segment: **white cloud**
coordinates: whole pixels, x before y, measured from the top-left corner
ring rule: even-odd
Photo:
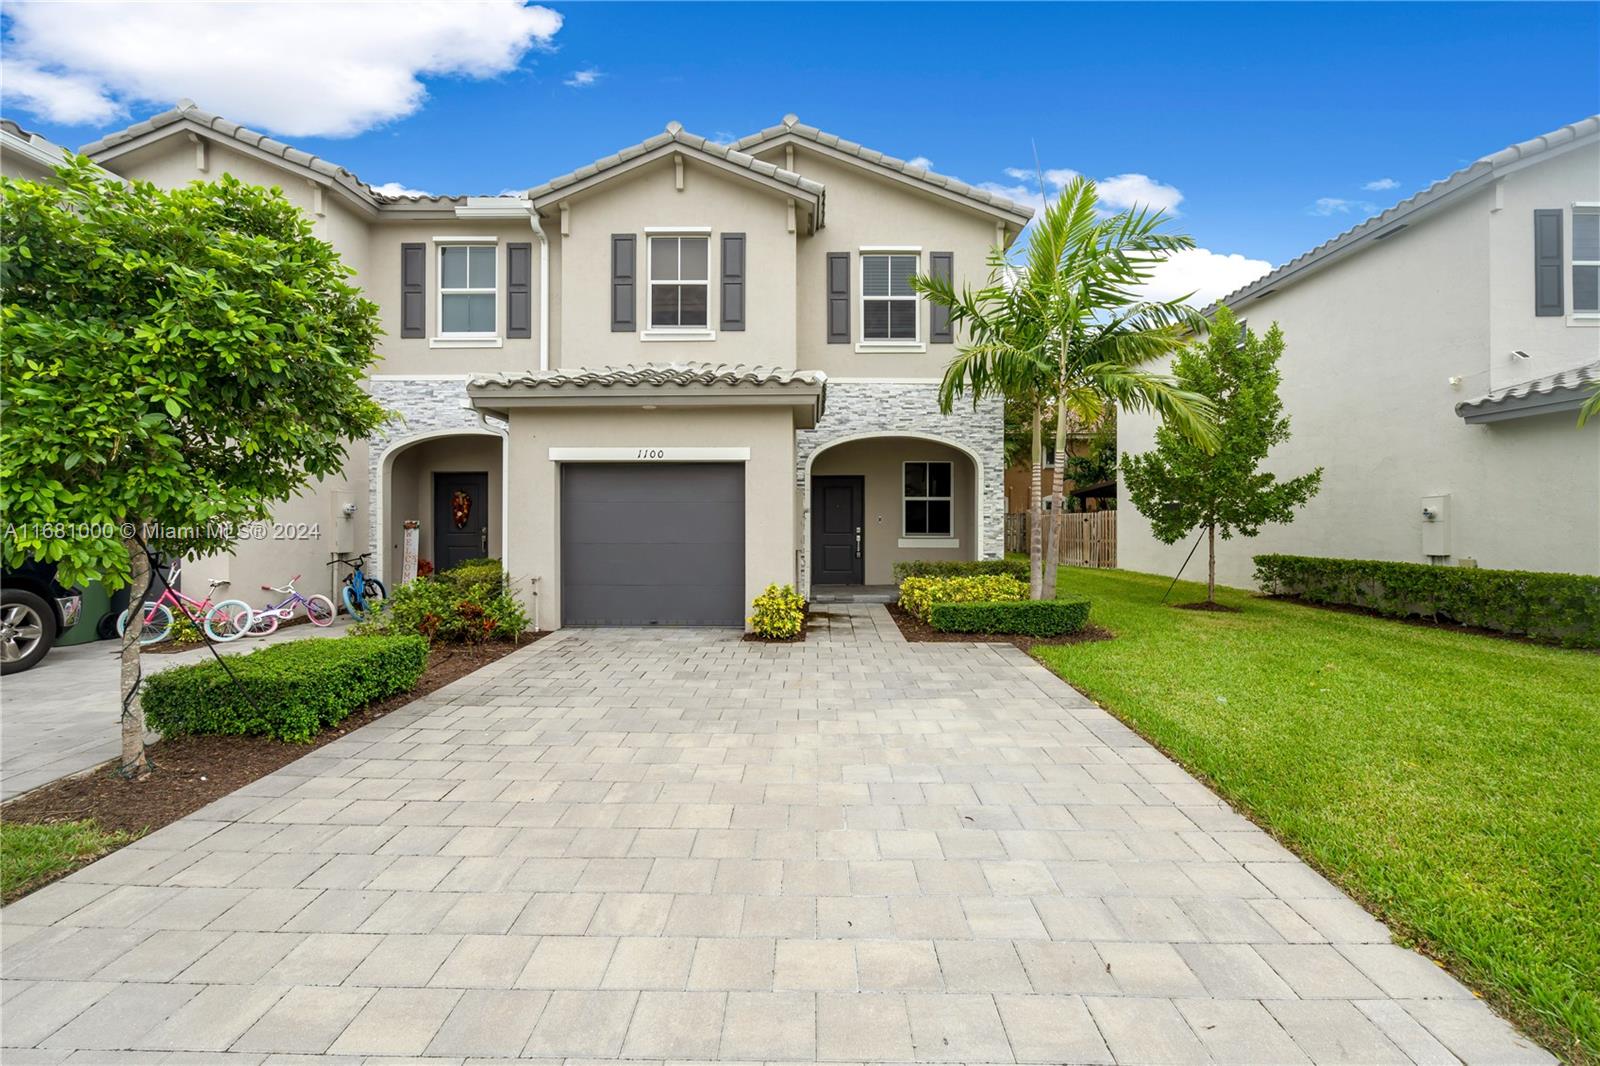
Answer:
[[[919,155],[907,161],[907,165],[913,167],[928,170],[932,170],[932,161],[926,156]]]
[[[1175,252],[1155,268],[1154,275],[1139,291],[1145,298],[1167,300],[1194,293],[1188,302],[1195,307],[1203,307],[1268,273],[1273,266],[1265,260],[1247,258],[1240,254],[1223,254],[1202,247]]]
[[[381,195],[397,197],[419,198],[433,195],[427,191],[409,187],[400,182],[393,181],[373,186],[374,191]]]
[[[1337,214],[1371,214],[1377,210],[1376,204],[1363,200],[1354,200],[1332,197],[1323,197],[1317,199],[1308,210],[1310,214],[1318,216],[1331,216]]]
[[[1103,214],[1140,206],[1166,211],[1170,215],[1176,215],[1178,206],[1184,198],[1180,190],[1141,173],[1125,173],[1096,180],[1096,186]],[[980,183],[979,188],[1032,207],[1036,214],[1042,210],[1044,199],[1039,185],[1041,176],[1048,192],[1053,197],[1072,180],[1080,175],[1079,171],[1065,168],[1035,169],[1019,167],[1006,167],[1003,173],[1020,184],[1012,185],[992,182]]]
[[[4,43],[4,104],[59,123],[102,125],[153,105],[166,106],[184,96],[235,121],[287,136],[349,136],[415,112],[426,99],[425,77],[454,76],[485,80],[514,71],[530,50],[548,47],[564,21],[558,12],[514,0],[438,0],[397,3],[328,2],[292,12],[272,3],[101,2],[70,4],[20,3],[6,5],[8,35]]]
[[[1362,188],[1367,191],[1386,191],[1394,189],[1399,186],[1399,182],[1389,177],[1386,177],[1365,183]]]
[[[563,84],[572,88],[589,88],[597,84],[605,73],[597,68],[589,67],[572,72],[568,78],[564,79]]]

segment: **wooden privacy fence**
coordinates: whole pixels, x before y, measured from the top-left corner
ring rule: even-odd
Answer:
[[[1116,538],[1116,510],[1101,510],[1090,512],[1069,512],[1061,517],[1059,562],[1067,564],[1111,569],[1117,565]],[[1005,549],[1010,552],[1029,552],[1028,513],[1005,515]],[[1047,536],[1048,522],[1044,525]]]

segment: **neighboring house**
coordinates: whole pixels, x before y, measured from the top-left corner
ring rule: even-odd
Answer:
[[[993,558],[1002,552],[1002,429],[999,403],[940,416],[937,383],[958,339],[944,314],[910,293],[913,273],[981,273],[990,248],[1011,243],[1031,216],[1026,208],[799,123],[795,117],[725,147],[669,124],[665,132],[513,197],[384,196],[346,170],[182,102],[177,107],[82,149],[110,172],[172,186],[223,174],[283,189],[354,268],[386,331],[369,391],[404,418],[354,447],[342,476],[281,507],[263,538],[191,567],[195,577],[230,577],[236,594],[304,572],[308,588],[327,580],[329,560],[373,551],[372,571],[392,581],[400,575],[406,521],[420,523],[419,557],[440,568],[474,556],[500,556],[523,588],[536,590],[541,624],[743,623],[751,599],[766,586],[888,583],[896,560]]]
[[[1281,396],[1291,421],[1292,440],[1274,450],[1266,466],[1291,477],[1319,465],[1325,468],[1321,490],[1288,526],[1266,526],[1258,537],[1218,541],[1218,581],[1250,586],[1253,554],[1269,552],[1600,574],[1600,424],[1576,429],[1578,407],[1600,383],[1600,115],[1494,153],[1295,259],[1221,301],[1259,333],[1277,321],[1285,333]],[[1124,568],[1169,574],[1178,570],[1191,544],[1161,545],[1135,508],[1119,511],[1119,561]],[[1154,446],[1152,417],[1124,411],[1119,422],[1119,453],[1140,453]]]
[[[52,176],[55,168],[70,157],[70,152],[37,134],[27,130],[8,119],[0,118],[0,173],[7,177],[37,181],[44,180]]]

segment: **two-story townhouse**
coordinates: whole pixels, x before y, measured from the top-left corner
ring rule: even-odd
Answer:
[[[742,624],[751,598],[772,581],[807,588],[889,584],[896,560],[993,558],[1003,551],[1002,412],[992,402],[940,415],[937,385],[959,339],[946,316],[911,292],[913,274],[981,278],[990,248],[1010,245],[1031,216],[1029,209],[801,124],[794,116],[728,147],[685,132],[677,123],[641,143],[513,196],[385,196],[342,168],[180,101],[176,107],[82,149],[109,172],[171,186],[224,173],[284,190],[356,271],[356,282],[380,307],[385,335],[369,390],[399,416],[372,439],[355,443],[344,473],[280,508],[265,536],[191,568],[202,577],[230,577],[237,593],[370,550],[373,572],[392,581],[401,574],[407,524],[417,525],[418,557],[442,568],[469,557],[500,556],[523,589],[535,592],[540,624]]]
[[[1257,538],[1217,542],[1218,580],[1243,587],[1252,584],[1252,555],[1266,552],[1600,574],[1600,426],[1576,427],[1578,407],[1600,384],[1600,115],[1493,153],[1260,278],[1221,301],[1258,332],[1277,322],[1286,333],[1280,392],[1293,436],[1270,455],[1267,467],[1291,477],[1319,465],[1325,469],[1321,490],[1288,526],[1266,526]],[[1170,574],[1178,570],[1191,545],[1161,545],[1136,509],[1118,510],[1118,561],[1127,568]],[[1154,421],[1138,412],[1122,412],[1118,423],[1119,453],[1153,448]]]

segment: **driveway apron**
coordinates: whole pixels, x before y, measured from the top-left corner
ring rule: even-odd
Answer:
[[[904,643],[881,605],[835,605],[801,646],[748,643],[729,630],[565,630],[394,713],[3,910],[3,1061],[83,1063],[566,1059],[1021,1063],[1528,1063],[1553,1061],[1427,960],[1392,944],[1382,924],[1113,718],[1010,645]]]

